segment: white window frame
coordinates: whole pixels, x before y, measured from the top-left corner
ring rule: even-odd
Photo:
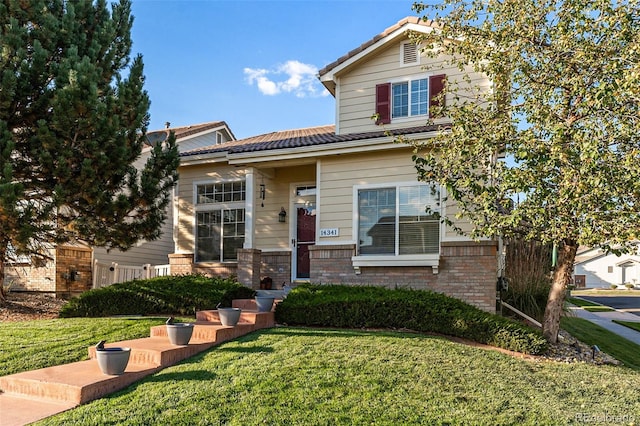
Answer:
[[[438,252],[431,254],[418,254],[404,255],[400,254],[382,255],[357,255],[352,257],[352,263],[354,268],[379,266],[430,266],[434,268],[434,273],[437,273],[444,234],[442,226],[438,225],[439,237]],[[396,187],[396,198],[399,197],[399,188],[405,186],[427,186],[431,188],[432,184],[416,181],[405,181],[403,182],[393,182],[374,184],[361,184],[353,186],[353,226],[352,233],[355,237],[356,247],[356,253],[359,253],[359,205],[358,194],[360,190],[377,189]],[[439,207],[439,214],[445,216],[444,208],[442,188],[440,188]],[[396,230],[396,251],[398,248],[399,232]],[[397,198],[396,199],[396,210],[398,207]]]
[[[414,120],[417,117],[429,117],[429,94],[430,90],[429,83],[430,74],[418,74],[396,79],[392,79],[387,82],[391,84],[390,93],[390,118],[392,122],[398,122]],[[417,80],[426,80],[427,84],[427,106],[426,113],[413,115],[411,113],[411,83]],[[407,83],[408,94],[407,103],[407,115],[395,117],[393,114],[394,110],[394,86],[401,83]]]
[[[223,261],[222,258],[224,251],[224,235],[220,235],[220,258],[217,260],[206,260],[202,261],[196,260],[198,251],[198,213],[206,212],[231,210],[240,209],[244,210],[245,226],[245,240],[247,231],[246,224],[246,218],[247,184],[245,179],[218,179],[220,180],[193,181],[193,195],[194,217],[193,227],[194,249],[194,263],[236,263],[238,259],[234,260]],[[205,185],[213,185],[223,183],[234,183],[237,182],[244,182],[244,190],[245,198],[241,201],[237,201],[202,203],[198,203],[198,187]],[[221,233],[223,226],[223,222],[221,225]]]

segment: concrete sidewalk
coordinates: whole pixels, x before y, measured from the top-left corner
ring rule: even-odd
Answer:
[[[573,306],[569,307],[571,313],[577,317],[582,318],[600,326],[636,344],[640,345],[640,332],[634,330],[619,324],[614,323],[613,320],[627,321],[632,322],[640,322],[640,316],[630,313],[617,310],[606,312],[589,312],[581,307]]]

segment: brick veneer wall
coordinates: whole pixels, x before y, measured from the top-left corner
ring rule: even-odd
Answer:
[[[260,250],[254,249],[238,249],[237,254],[238,261],[237,268],[237,278],[239,282],[253,289],[259,289],[260,281],[261,253]]]
[[[56,295],[77,295],[92,288],[92,249],[86,247],[62,246],[57,248],[56,253]],[[68,277],[71,271],[78,272],[73,280]]]
[[[49,261],[43,266],[39,267],[35,267],[28,264],[18,264],[14,266],[5,265],[5,285],[10,287],[11,291],[33,291],[49,293],[55,293],[56,289],[56,266],[55,261]]]
[[[261,279],[268,276],[273,279],[273,285],[272,289],[281,289],[284,284],[290,285],[291,271],[291,251],[276,251],[274,252],[262,252],[261,257],[261,264],[260,275]]]
[[[5,267],[5,280],[11,281],[11,290],[18,291],[29,291],[55,294],[57,296],[67,296],[79,294],[92,288],[92,250],[86,247],[68,246],[62,246],[51,250],[50,256],[54,259],[41,266],[33,266],[26,264]],[[77,272],[72,281],[69,274],[72,270]]]
[[[355,245],[316,245],[310,247],[311,271],[310,281],[316,283],[326,283],[360,285],[381,285],[389,288],[402,287],[433,290],[458,298],[489,312],[495,312],[496,302],[496,293],[495,286],[497,273],[496,242],[484,242],[476,243],[467,241],[443,243],[438,274],[433,274],[432,267],[390,267],[386,266],[374,267],[361,267],[358,274],[351,264],[351,257],[355,255]]]
[[[193,258],[194,258],[192,253],[182,254],[184,253],[174,253],[168,255],[171,273],[173,275],[187,275],[193,273]]]
[[[193,263],[194,255],[191,253],[174,253],[168,255],[170,267],[171,267],[171,275],[201,274],[212,277],[219,276],[225,277],[237,275],[237,267],[236,263],[230,264],[204,263]]]

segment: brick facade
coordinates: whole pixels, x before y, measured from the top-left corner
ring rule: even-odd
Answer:
[[[496,312],[497,243],[491,241],[481,242],[442,242],[438,273],[434,275],[432,267],[416,266],[386,266],[353,268],[351,259],[355,254],[355,244],[335,245],[315,245],[309,247],[311,266],[310,282],[314,283],[360,285],[376,285],[392,288],[398,287],[437,291],[462,300],[489,312]],[[253,289],[259,288],[261,278],[268,276],[273,279],[273,289],[282,288],[283,283],[290,284],[291,270],[291,251],[271,251],[265,252],[255,249],[240,249],[238,253],[238,267],[201,264],[193,264],[193,255],[169,255],[173,274],[197,272],[215,276],[224,276],[237,275],[239,282]]]
[[[291,251],[280,251],[270,252],[262,252],[261,257],[260,277],[263,278],[269,276],[273,281],[273,285],[272,289],[281,289],[284,284],[290,285],[291,275]]]
[[[59,297],[67,297],[79,294],[92,288],[92,248],[77,246],[61,246],[51,250],[50,254],[52,259],[44,265],[34,266],[27,264],[7,265],[5,271],[5,284],[9,284],[12,291],[29,291],[49,293]]]
[[[351,257],[355,255],[355,245],[318,245],[310,247],[311,269],[310,282],[359,285],[378,285],[390,288],[401,287],[435,291],[458,298],[489,312],[495,312],[496,305],[497,247],[495,242],[476,242],[443,242],[438,273],[434,274],[431,267],[409,267],[405,266],[397,267],[382,266],[378,267],[363,267],[358,270],[353,269]]]

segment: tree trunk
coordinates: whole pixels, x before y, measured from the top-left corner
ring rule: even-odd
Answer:
[[[565,240],[558,248],[558,262],[553,276],[553,280],[546,306],[543,322],[543,336],[551,343],[556,343],[557,341],[560,324],[567,287],[571,282],[573,271],[575,258],[578,246],[576,241],[572,240]]]
[[[6,301],[7,295],[5,289],[5,270],[6,252],[6,248],[0,248],[0,305]]]

